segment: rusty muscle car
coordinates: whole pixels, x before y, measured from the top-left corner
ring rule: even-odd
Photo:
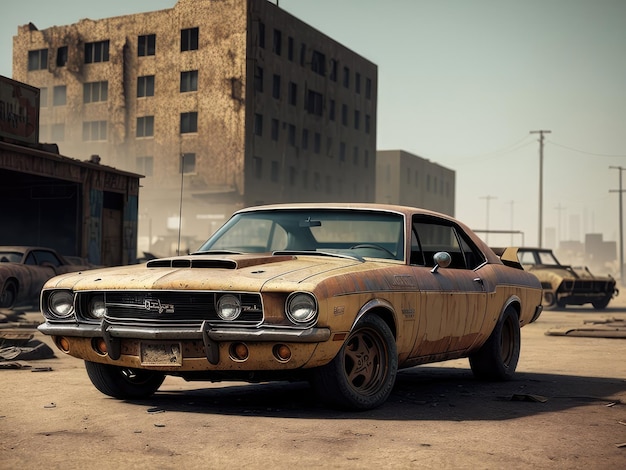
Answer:
[[[308,380],[319,398],[331,406],[359,410],[381,406],[391,393],[398,369],[467,356],[475,377],[487,380],[506,380],[514,375],[520,352],[520,327],[535,321],[541,312],[541,285],[535,276],[519,268],[508,266],[466,226],[451,217],[417,208],[369,204],[294,204],[254,207],[238,211],[195,252],[188,255],[151,260],[142,265],[108,268],[58,276],[45,283],[41,297],[41,309],[46,321],[38,329],[51,336],[60,351],[84,360],[89,378],[100,392],[116,398],[141,398],[155,394],[167,374],[190,380],[223,381]]]

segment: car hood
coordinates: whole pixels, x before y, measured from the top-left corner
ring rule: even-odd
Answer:
[[[332,272],[366,264],[361,260],[350,258],[308,255],[265,255],[194,255],[152,260],[146,264],[99,269],[57,276],[49,280],[43,288],[65,288],[77,290],[149,290],[154,289],[199,290],[227,290],[260,291],[274,282],[287,283],[302,283],[322,274],[324,278]]]

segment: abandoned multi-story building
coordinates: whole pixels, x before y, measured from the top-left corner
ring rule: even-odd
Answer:
[[[13,42],[13,78],[41,89],[40,141],[57,143],[62,154],[82,159],[98,154],[104,164],[145,175],[139,197],[139,247],[164,255],[195,248],[237,208],[263,203],[286,202],[375,201],[377,66],[266,0],[181,0],[171,9],[98,20],[85,19],[74,24],[38,30],[34,24],[20,26]]]
[[[396,204],[421,207],[447,214],[451,216],[455,216],[455,201],[456,175],[455,171],[408,152],[400,150],[378,150],[376,160],[376,178],[375,201],[381,203]]]

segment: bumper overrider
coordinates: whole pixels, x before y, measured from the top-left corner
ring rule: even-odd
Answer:
[[[234,327],[225,328],[212,326],[206,320],[199,328],[189,327],[162,327],[113,325],[104,320],[99,324],[54,323],[46,322],[37,328],[44,334],[52,336],[57,347],[65,353],[85,360],[122,366],[148,369],[180,371],[191,370],[263,370],[299,368],[308,363],[318,344],[330,340],[331,332],[329,328],[314,327],[303,329],[296,329],[265,327],[254,328]]]

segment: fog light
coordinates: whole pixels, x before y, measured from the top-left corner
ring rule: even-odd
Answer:
[[[95,351],[99,354],[105,356],[103,355],[107,355],[108,352],[106,343],[103,338],[94,338],[92,342],[92,346]]]
[[[248,359],[249,355],[249,351],[247,346],[243,343],[233,343],[230,348],[230,355],[233,360],[240,361],[244,361]]]
[[[290,360],[291,356],[291,351],[289,347],[283,344],[278,344],[273,347],[273,351],[275,358],[281,362],[286,362]]]
[[[60,350],[64,352],[64,353],[68,353],[70,350],[70,342],[68,338],[64,337],[58,337],[56,341],[56,343]]]

